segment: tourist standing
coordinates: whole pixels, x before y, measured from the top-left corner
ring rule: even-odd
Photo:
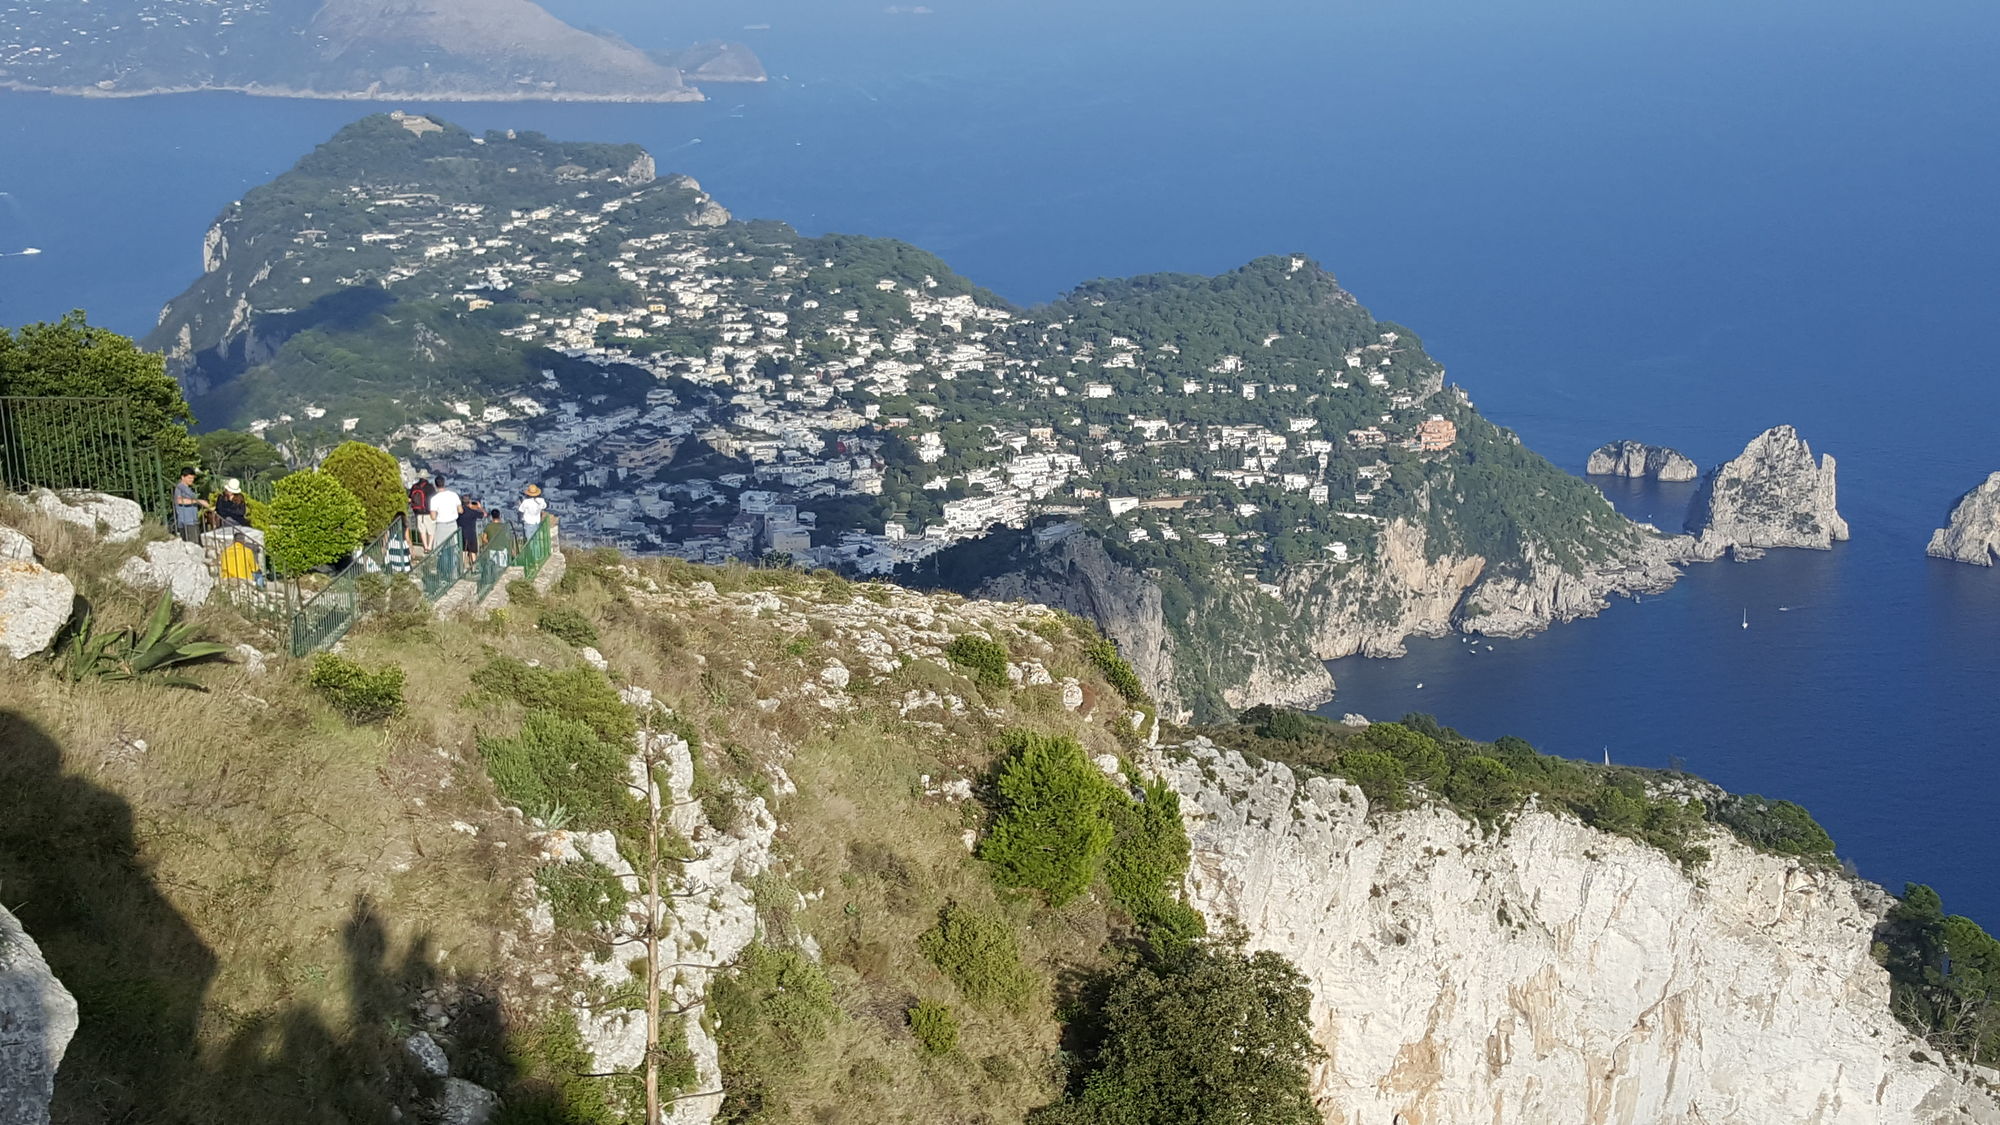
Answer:
[[[417,540],[427,552],[434,547],[434,525],[431,513],[431,501],[434,488],[427,471],[421,470],[417,474],[417,479],[409,490],[409,505],[414,518]]]
[[[434,478],[435,486],[428,499],[429,514],[432,524],[431,540],[427,545],[427,549],[434,548],[438,539],[448,534],[455,526],[462,509],[462,502],[458,493],[450,488],[443,474],[439,474]]]
[[[213,507],[197,495],[194,485],[196,474],[193,469],[184,470],[173,490],[174,515],[176,530],[180,538],[187,542],[200,544],[200,518],[203,510]]]
[[[466,498],[456,520],[461,547],[465,554],[465,560],[468,566],[475,563],[480,546],[480,525],[483,512],[479,503],[475,498]]]
[[[503,568],[510,565],[514,538],[513,530],[504,522],[501,510],[497,507],[489,513],[483,541],[483,549],[487,552],[495,555],[497,564]]]
[[[249,526],[247,498],[242,492],[240,479],[227,477],[215,501],[213,510],[224,527],[242,527]]]
[[[517,505],[524,536],[533,538],[542,520],[548,506],[538,485],[531,483],[523,489],[523,498]]]

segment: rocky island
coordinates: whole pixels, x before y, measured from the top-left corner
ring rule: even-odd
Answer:
[[[1848,523],[1837,513],[1836,463],[1830,454],[1816,462],[1809,446],[1790,425],[1780,425],[1755,437],[1738,457],[1714,468],[1705,478],[1692,505],[1686,526],[1697,538],[1695,557],[1714,558],[1732,550],[1774,548],[1830,549],[1832,543],[1849,539]]]
[[[703,100],[688,78],[705,82],[765,80],[763,69],[749,49],[735,44],[708,44],[679,53],[657,54],[566,24],[530,0],[109,0],[84,4],[0,0],[0,87],[92,96],[129,96],[219,89],[265,96],[374,100],[514,101],[519,100],[670,102]]]
[[[1673,482],[1682,482],[1696,480],[1700,472],[1695,462],[1674,449],[1627,440],[1608,443],[1592,452],[1587,462],[1586,473],[1590,475],[1617,476]]]
[[[1983,483],[1963,496],[1954,507],[1945,526],[1934,532],[1927,549],[1930,556],[1981,566],[1992,566],[2000,553],[2000,472],[1995,472]]]

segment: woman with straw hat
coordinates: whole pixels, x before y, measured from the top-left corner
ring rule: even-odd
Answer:
[[[542,497],[542,491],[538,485],[530,483],[522,491],[522,497],[517,506],[525,535],[532,536],[542,520],[548,504]]]

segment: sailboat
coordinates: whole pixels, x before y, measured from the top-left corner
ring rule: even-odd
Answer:
[[[1747,608],[1745,608],[1743,616],[1741,628],[1748,630],[1749,625],[1747,618]]]
[[[1611,764],[1608,752],[1608,745],[1603,748],[1603,764],[1606,766],[1612,765]]]

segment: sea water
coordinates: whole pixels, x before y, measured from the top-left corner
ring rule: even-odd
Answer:
[[[2000,10],[1982,2],[1666,2],[1177,3],[932,0],[925,15],[863,2],[702,0],[667,12],[604,0],[559,0],[550,7],[653,47],[724,34],[751,42],[775,76],[767,86],[716,86],[703,106],[415,105],[475,129],[525,127],[568,138],[644,142],[666,170],[691,172],[738,215],[916,241],[1007,298],[1033,303],[1087,278],[1159,270],[1223,271],[1259,254],[1305,252],[1325,262],[1379,315],[1411,326],[1489,414],[1570,470],[1599,442],[1626,437],[1677,446],[1707,467],[1771,424],[1790,423],[1840,461],[1841,505],[1856,538],[1830,552],[1775,552],[1757,563],[1696,566],[1675,590],[1518,642],[1414,641],[1405,660],[1335,662],[1341,696],[1327,709],[1388,717],[1420,709],[1480,737],[1515,733],[1550,751],[1657,767],[1678,761],[1728,786],[1807,804],[1868,877],[1934,882],[1952,907],[2000,925],[2000,888],[1992,877],[2000,573],[1923,558],[1924,541],[1956,496],[1999,467],[2000,152],[1991,125],[2000,115]],[[371,106],[210,96],[103,102],[0,94],[0,255],[33,245],[42,255],[0,258],[0,324],[88,309],[99,323],[137,333],[199,272],[200,235],[220,209]],[[1612,487],[1621,509],[1670,529],[1682,519],[1687,487]]]

